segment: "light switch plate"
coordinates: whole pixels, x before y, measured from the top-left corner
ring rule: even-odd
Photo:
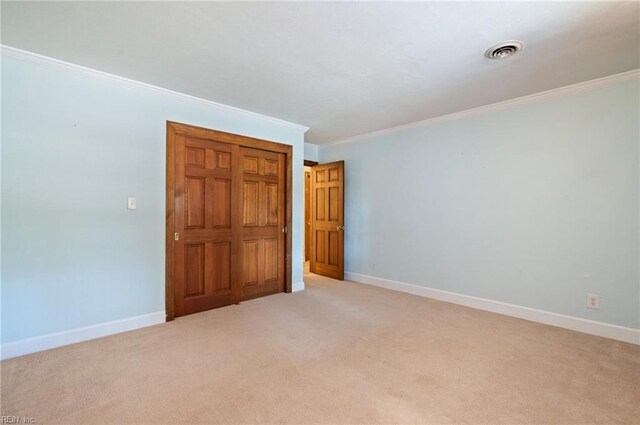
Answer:
[[[127,201],[127,209],[131,210],[135,210],[137,207],[137,202],[135,197],[129,197]]]

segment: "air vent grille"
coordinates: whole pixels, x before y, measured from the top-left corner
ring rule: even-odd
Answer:
[[[485,52],[485,56],[490,59],[503,59],[511,56],[523,49],[523,43],[515,40],[510,40],[491,47]]]

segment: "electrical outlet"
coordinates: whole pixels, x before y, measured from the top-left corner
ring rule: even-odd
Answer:
[[[132,210],[138,209],[137,208],[137,201],[135,197],[129,197],[127,200],[127,209]]]
[[[600,309],[599,302],[600,304],[600,296],[595,294],[587,294],[587,308],[594,309]]]

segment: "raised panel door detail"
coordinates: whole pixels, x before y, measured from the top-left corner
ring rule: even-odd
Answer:
[[[315,237],[316,245],[316,256],[315,261],[321,263],[325,263],[325,252],[326,246],[325,242],[326,231],[318,230],[316,233],[316,239]]]
[[[278,165],[279,165],[277,160],[264,159],[264,170],[263,174],[266,176],[277,176],[278,174]]]
[[[213,227],[231,227],[231,180],[227,179],[213,179],[210,183],[210,195],[208,199],[208,209],[211,213]]]
[[[337,231],[327,231],[329,237],[328,240],[328,264],[331,265],[336,266],[338,265],[339,245],[338,246],[339,240],[339,235]]]
[[[204,293],[204,267],[205,263],[204,258],[204,244],[191,244],[185,246],[185,298],[203,295]]]
[[[278,241],[275,237],[270,239],[264,239],[265,275],[265,281],[274,280],[278,280]]]
[[[212,244],[212,271],[213,287],[214,291],[225,291],[231,289],[231,242],[216,242]]]
[[[328,221],[337,221],[340,219],[339,214],[339,187],[328,187],[329,197],[328,201],[329,205],[329,214]]]
[[[258,174],[258,158],[254,157],[244,156],[243,159],[243,172],[246,174]]]
[[[201,168],[204,168],[205,164],[205,150],[198,148],[186,148],[186,165],[189,166]]]
[[[339,169],[337,168],[330,168],[329,171],[329,182],[338,181],[339,179]]]
[[[185,224],[187,228],[203,228],[205,224],[205,179],[198,177],[187,177],[185,180]]]
[[[243,198],[243,226],[258,226],[259,186],[259,183],[251,181],[244,181]]]
[[[258,283],[258,240],[248,240],[243,242],[243,280],[242,278],[243,285],[253,285]]]
[[[227,152],[216,152],[216,168],[223,170],[230,170],[231,168],[231,154]]]
[[[325,200],[326,188],[317,188],[316,191],[316,200],[315,204],[316,214],[316,220],[321,221],[326,221],[325,214],[326,198]]]
[[[324,170],[320,170],[316,172],[316,183],[321,183],[326,181],[326,171]]]
[[[273,225],[274,226],[278,225],[278,183],[266,183],[265,186],[265,191],[264,191],[266,200],[265,217],[264,224],[269,226]]]

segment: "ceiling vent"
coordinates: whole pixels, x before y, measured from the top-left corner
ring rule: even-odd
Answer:
[[[522,42],[515,40],[510,40],[493,46],[486,50],[485,56],[490,59],[504,59],[509,57],[513,55],[522,50],[524,46]]]

